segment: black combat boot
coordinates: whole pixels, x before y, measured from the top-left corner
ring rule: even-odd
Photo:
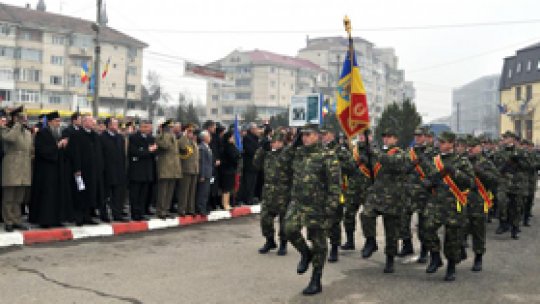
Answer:
[[[460,254],[461,260],[462,261],[466,260],[468,258],[466,248],[465,246],[461,246]]]
[[[320,268],[314,268],[313,271],[311,279],[308,285],[303,291],[302,293],[305,295],[314,295],[318,293],[322,292],[321,278],[322,276],[322,269]]]
[[[347,240],[346,243],[341,246],[341,249],[344,250],[355,250],[354,233],[354,231],[346,231],[346,236]]]
[[[530,227],[530,221],[529,223],[530,217],[529,212],[527,211],[524,212],[523,225],[525,227]]]
[[[427,258],[428,252],[424,245],[421,246],[421,251],[419,257],[417,261],[417,263],[423,264],[427,263]]]
[[[511,233],[511,235],[512,239],[517,240],[519,239],[519,235],[518,235],[520,231],[518,227],[516,226],[512,226]]]
[[[448,260],[447,271],[444,280],[449,282],[454,281],[455,281],[456,266],[456,262],[452,260]]]
[[[471,270],[471,271],[475,272],[479,272],[482,271],[482,254],[476,254],[475,257],[473,266]]]
[[[414,251],[412,241],[409,237],[408,239],[403,239],[403,243],[401,251],[398,254],[399,257],[403,257],[414,254]]]
[[[285,240],[280,240],[280,245],[278,250],[277,253],[278,256],[283,256],[287,254],[287,241]]]
[[[499,235],[502,234],[503,234],[509,231],[509,226],[505,221],[501,220],[500,221],[499,225],[495,233]]]
[[[378,247],[376,241],[374,237],[368,237],[366,240],[364,247],[362,250],[362,257],[365,258],[369,258],[372,254],[378,250]]]
[[[308,249],[305,250],[307,251],[301,252],[301,259],[298,264],[297,269],[297,273],[299,274],[303,274],[308,270],[310,262],[311,262],[312,258],[312,254],[310,250]]]
[[[332,262],[331,263],[339,261],[338,260],[338,245],[331,245],[331,248],[329,253],[328,262]]]
[[[385,267],[383,272],[386,273],[394,273],[394,256],[388,255],[387,254]]]
[[[259,249],[259,253],[261,254],[265,254],[269,252],[270,250],[278,248],[273,237],[269,237],[266,239],[266,243]]]
[[[428,266],[426,270],[426,273],[433,273],[437,272],[438,269],[443,266],[443,263],[440,256],[440,252],[431,252],[430,257],[430,263]]]

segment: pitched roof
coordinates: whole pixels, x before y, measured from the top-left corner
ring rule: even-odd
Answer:
[[[243,52],[243,53],[249,56],[250,60],[255,64],[268,63],[287,66],[298,68],[302,68],[307,69],[323,71],[321,67],[314,63],[308,60],[278,54],[266,51],[258,50],[251,51]]]
[[[69,32],[91,35],[95,34],[91,27],[94,22],[82,19],[67,16],[48,12],[44,12],[28,8],[9,5],[0,3],[0,21],[17,24],[23,27],[34,29],[40,29],[52,31],[56,31],[60,33],[71,33]],[[103,26],[100,33],[100,39],[103,41],[116,43],[143,48],[148,46],[148,44],[127,35],[109,27]]]

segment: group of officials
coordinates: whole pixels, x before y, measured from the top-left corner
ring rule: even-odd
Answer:
[[[333,130],[307,125],[289,145],[285,140],[286,131],[278,129],[271,135],[270,150],[258,149],[253,164],[263,169],[265,182],[262,195],[261,228],[266,241],[259,251],[263,255],[278,247],[275,240],[274,219],[279,218],[279,255],[286,255],[288,241],[299,251],[301,257],[297,270],[298,274],[306,273],[311,263],[313,267],[311,279],[303,294],[312,295],[322,291],[321,279],[324,262],[338,262],[338,249],[355,250],[356,218],[361,205],[360,220],[365,241],[361,257],[368,258],[377,251],[376,230],[377,216],[383,217],[386,262],[383,273],[393,273],[395,256],[403,257],[414,254],[411,229],[413,213],[418,216],[418,237],[421,247],[418,263],[429,263],[425,272],[434,274],[444,264],[440,254],[442,250],[447,261],[445,281],[455,281],[456,265],[467,258],[468,237],[472,236],[472,248],[475,255],[471,271],[478,272],[482,270],[482,258],[486,251],[486,223],[496,217],[500,221],[496,234],[510,233],[512,239],[519,239],[520,225],[529,226],[540,163],[533,143],[520,138],[511,132],[504,133],[499,141],[470,136],[460,137],[450,132],[442,132],[435,141],[433,133],[423,127],[414,132],[414,145],[404,150],[398,146],[399,138],[395,130],[389,129],[382,132],[382,147],[376,148],[369,130],[350,142],[340,141]],[[341,244],[341,224],[345,228],[346,242]],[[439,230],[444,226],[444,240],[439,240]],[[310,247],[301,232],[305,226]],[[403,247],[398,248],[400,239]]]
[[[220,166],[234,172],[238,166],[237,159],[219,161],[221,139],[216,132],[216,123],[209,121],[195,134],[195,125],[189,124],[183,126],[168,120],[160,126],[155,137],[151,121],[142,121],[136,126],[129,124],[120,126],[116,118],[108,118],[100,123],[90,115],[72,114],[70,126],[61,129],[61,119],[58,112],[52,112],[42,117],[37,125],[30,127],[22,107],[8,112],[2,111],[0,115],[0,127],[2,167],[2,218],[7,232],[30,229],[23,222],[23,213],[28,212],[28,221],[43,228],[58,227],[68,223],[74,223],[79,226],[113,221],[146,220],[148,215],[154,214],[161,219],[181,215],[208,214],[210,208],[217,208],[209,203]],[[239,152],[234,150],[232,158],[239,158]],[[233,133],[229,132],[224,137],[231,138]]]

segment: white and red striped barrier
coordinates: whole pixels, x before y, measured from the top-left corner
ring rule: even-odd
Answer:
[[[207,222],[211,222],[240,217],[260,213],[260,205],[236,207],[229,211],[213,211],[207,216],[187,216],[164,220],[158,219],[151,219],[147,221],[136,221],[121,223],[101,224],[93,226],[71,227],[47,229],[40,229],[25,231],[17,231],[9,233],[0,233],[0,247],[18,246],[62,241],[127,234],[176,227],[180,227]]]

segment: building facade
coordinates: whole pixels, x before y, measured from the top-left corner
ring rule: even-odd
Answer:
[[[24,105],[30,115],[58,109],[64,115],[78,109],[82,112],[91,112],[91,91],[88,84],[81,81],[82,65],[93,66],[94,59],[95,34],[91,27],[94,22],[46,12],[44,2],[40,1],[37,9],[0,4],[0,100],[3,106]],[[100,116],[118,115],[124,115],[124,105],[128,107],[127,116],[144,116],[141,98],[143,49],[148,45],[106,26],[106,16],[100,29],[101,57],[100,67],[103,72],[108,62],[108,74],[104,77],[95,77],[100,83]]]
[[[491,75],[482,77],[453,90],[452,97],[452,104],[451,127],[452,131],[461,134],[472,134],[477,135],[484,134],[495,138],[499,133],[499,113],[498,106],[500,102],[498,88],[500,79],[500,75]]]
[[[533,141],[536,145],[540,144],[540,111],[536,111],[540,103],[540,43],[518,50],[515,55],[505,58],[502,71],[499,90],[500,90],[501,111],[500,120],[500,131],[504,132],[508,130],[515,132],[522,137]]]
[[[208,80],[207,86],[206,117],[227,123],[232,122],[237,114],[240,120],[243,114],[251,107],[255,106],[260,120],[268,120],[272,116],[285,112],[290,104],[291,96],[307,93],[318,92],[318,86],[327,81],[327,72],[317,65],[307,60],[277,54],[262,50],[244,51],[236,50],[225,57],[207,66],[225,72],[225,81]]]
[[[376,48],[374,44],[362,38],[354,37],[353,39],[357,60],[359,65],[367,95],[368,104],[370,112],[371,124],[375,126],[386,105],[393,103],[400,103],[407,98],[414,102],[415,90],[412,82],[405,81],[404,71],[398,68],[398,59],[393,48]],[[349,45],[348,39],[341,37],[324,37],[311,39],[307,37],[306,46],[298,51],[298,57],[309,60],[328,71],[329,76],[324,84],[323,91],[334,99],[335,89],[340,76],[342,67]]]

